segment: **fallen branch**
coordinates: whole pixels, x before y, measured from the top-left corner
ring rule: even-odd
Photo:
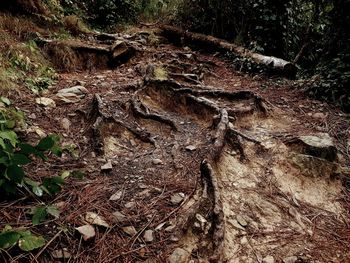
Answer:
[[[177,27],[166,25],[161,26],[163,35],[170,41],[180,44],[182,44],[181,42],[189,43],[208,50],[217,50],[227,52],[232,52],[242,57],[249,58],[256,62],[257,64],[261,64],[270,68],[276,73],[279,73],[288,77],[295,77],[296,71],[296,67],[293,63],[286,61],[282,59],[271,56],[267,56],[250,51],[244,48],[228,42],[227,41],[203,34],[195,33],[183,30]]]

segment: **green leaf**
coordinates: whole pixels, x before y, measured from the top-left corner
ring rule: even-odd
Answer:
[[[66,170],[62,172],[61,177],[63,179],[64,179],[68,178],[71,174],[71,172]]]
[[[15,127],[16,123],[14,120],[7,120],[6,123],[6,127],[9,129],[13,129]]]
[[[50,194],[56,194],[61,191],[61,187],[64,182],[64,179],[59,176],[57,176],[55,177],[49,178],[45,178],[43,181],[42,188],[43,186],[43,190],[45,190]]]
[[[51,137],[53,136],[48,136],[40,140],[39,144],[35,147],[39,150],[42,151],[50,150],[55,144],[55,142],[53,138]]]
[[[28,236],[23,237],[19,240],[18,244],[21,250],[22,249],[24,251],[31,251],[35,249],[39,248],[45,245],[45,239],[41,236],[28,235]]]
[[[39,186],[34,186],[33,188],[32,186],[32,191],[35,195],[39,197],[43,196],[43,189]]]
[[[46,210],[48,214],[49,214],[55,217],[56,219],[59,218],[60,212],[58,208],[54,206],[47,206]]]
[[[4,104],[8,106],[11,105],[11,102],[8,98],[4,97],[1,96],[0,99],[0,101],[4,103]]]
[[[22,154],[14,154],[12,158],[11,159],[13,164],[16,165],[25,165],[31,162],[31,161],[26,155]]]
[[[6,147],[3,139],[1,137],[0,140],[0,148],[1,146],[4,150],[5,148]]]
[[[0,233],[0,248],[2,249],[6,249],[15,245],[21,236],[20,235],[20,234],[15,231],[10,231],[6,232]]]
[[[85,175],[84,172],[77,170],[76,171],[72,171],[71,174],[72,177],[79,179],[83,179]]]
[[[17,142],[18,142],[17,134],[13,131],[0,131],[0,138],[5,139],[3,140],[7,139],[10,142],[13,147],[15,147]]]
[[[21,153],[28,156],[31,154],[35,155],[44,160],[47,160],[47,157],[40,151],[39,151],[34,147],[29,144],[19,144],[19,148],[21,149],[19,153]]]
[[[35,226],[39,224],[43,221],[44,221],[47,215],[46,207],[44,206],[33,207],[31,213],[33,214],[32,221],[33,225]]]
[[[12,165],[8,167],[6,172],[8,179],[15,183],[19,183],[18,184],[22,183],[22,181],[25,175],[23,169],[17,165]]]

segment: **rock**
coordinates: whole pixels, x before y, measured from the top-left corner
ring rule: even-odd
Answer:
[[[173,232],[174,228],[175,230],[176,225],[171,225],[167,227],[163,230],[166,232]]]
[[[80,101],[81,100],[81,96],[78,95],[73,93],[59,93],[55,96],[63,102],[68,103],[76,103]]]
[[[187,145],[185,149],[188,151],[194,151],[198,148],[196,146],[192,145],[188,145],[188,147]]]
[[[194,225],[198,227],[196,228],[198,228],[202,231],[206,233],[209,229],[210,228],[210,224],[208,224],[208,222],[202,215],[197,213],[195,216],[197,221],[195,222],[198,224]]]
[[[112,214],[114,219],[115,219],[116,223],[122,223],[126,221],[127,217],[125,215],[118,211],[117,211]]]
[[[78,86],[74,86],[69,88],[62,89],[57,92],[59,94],[64,94],[68,93],[77,95],[84,96],[90,92],[83,86],[79,85]]]
[[[84,240],[86,241],[90,239],[95,237],[96,234],[95,231],[94,227],[89,224],[82,226],[75,229],[81,234],[82,234]]]
[[[134,207],[135,206],[135,202],[129,202],[124,205],[124,206],[129,209]]]
[[[236,228],[240,230],[241,230],[245,231],[246,229],[242,226],[239,224],[237,220],[233,220],[232,219],[228,220],[229,223]]]
[[[36,103],[39,105],[50,108],[55,108],[56,106],[56,104],[54,100],[50,98],[42,97],[36,99]]]
[[[52,258],[61,259],[68,259],[72,256],[71,255],[67,250],[68,249],[61,249],[59,250],[55,250],[50,254],[54,257]]]
[[[290,156],[292,162],[299,170],[301,174],[305,176],[317,178],[318,177],[324,177],[328,178],[334,173],[337,171],[337,164],[335,163],[330,162],[323,159],[308,155],[292,153]]]
[[[184,200],[185,196],[185,194],[183,193],[177,193],[171,196],[171,203],[174,205],[179,205]]]
[[[327,133],[318,133],[314,135],[300,136],[295,138],[287,144],[294,146],[294,150],[299,153],[309,155],[327,160],[332,162],[332,161],[336,160],[337,156],[337,150],[330,135]]]
[[[190,253],[187,251],[181,248],[176,248],[173,253],[169,256],[168,261],[170,263],[186,263],[188,262],[190,257]]]
[[[33,126],[31,127],[26,131],[29,132],[33,132],[37,134],[40,138],[43,138],[47,136],[46,132],[39,127],[37,126]]]
[[[101,171],[109,171],[113,169],[113,166],[111,161],[109,160],[108,162],[101,166]]]
[[[244,216],[238,215],[237,215],[236,219],[239,224],[244,227],[247,227],[248,226],[248,222],[242,217]]]
[[[298,257],[294,256],[290,256],[290,257],[283,258],[282,261],[284,263],[296,263],[298,261]]]
[[[121,199],[122,195],[123,195],[123,191],[121,190],[118,191],[109,198],[110,201],[116,201],[120,199]]]
[[[91,224],[101,226],[108,228],[109,228],[109,224],[100,216],[97,214],[93,212],[87,212],[85,218],[86,221]]]
[[[35,120],[36,118],[37,120],[37,117],[35,113],[31,113],[28,117],[31,119]]]
[[[323,120],[327,118],[327,115],[321,112],[317,112],[319,113],[315,113],[311,116],[314,118]]]
[[[65,118],[61,119],[61,125],[65,130],[69,131],[71,123],[69,119]]]
[[[153,159],[152,162],[154,165],[163,165],[164,164],[162,160],[158,159]]]
[[[164,222],[160,224],[154,229],[157,231],[161,230],[166,223],[167,222]]]
[[[123,227],[122,229],[124,232],[130,236],[133,236],[137,234],[137,233],[136,229],[132,226],[126,226],[128,227]]]
[[[273,256],[267,256],[263,258],[262,263],[274,263],[275,261]]]
[[[145,242],[153,242],[154,238],[154,232],[151,230],[147,230],[146,232],[145,230],[144,237]]]

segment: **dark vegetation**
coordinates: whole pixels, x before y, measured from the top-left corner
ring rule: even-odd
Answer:
[[[287,60],[297,63],[300,68],[300,77],[305,78],[316,76],[304,88],[318,99],[328,99],[347,110],[350,110],[350,92],[348,88],[350,76],[349,55],[350,48],[348,24],[350,20],[348,10],[350,6],[350,1],[346,0],[318,1],[313,0],[309,1],[292,0],[284,1],[261,0],[257,1],[207,0],[194,1],[186,0],[179,7],[179,24],[194,31],[198,31],[224,38],[258,51],[264,54],[281,57]]]

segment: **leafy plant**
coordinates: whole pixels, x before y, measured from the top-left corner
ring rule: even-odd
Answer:
[[[58,217],[59,219],[60,212],[57,208],[57,207],[49,205],[48,206],[44,205],[40,205],[42,206],[37,206],[32,208],[30,212],[33,216],[32,218],[32,222],[34,226],[38,225],[45,220],[48,215],[50,215],[57,219]]]
[[[61,151],[58,145],[59,139],[58,135],[50,135],[44,138],[35,146],[20,142],[16,133],[11,129],[14,127],[13,120],[4,118],[0,119],[0,191],[3,191],[8,194],[13,194],[16,192],[17,188],[26,185],[32,187],[33,193],[41,197],[43,191],[52,194],[58,187],[58,182],[51,178],[45,178],[45,179],[42,185],[26,177],[22,167],[32,162],[32,157],[37,157],[43,160],[47,160],[45,153],[50,152],[60,156]],[[5,115],[0,114],[0,118]]]
[[[17,230],[13,230],[10,226],[6,226],[2,231],[0,234],[0,249],[7,249],[12,247],[16,245],[17,244],[20,249],[24,251],[31,251],[41,247],[45,245],[45,240],[42,236],[38,236],[34,235],[28,230],[23,230],[19,229]]]

